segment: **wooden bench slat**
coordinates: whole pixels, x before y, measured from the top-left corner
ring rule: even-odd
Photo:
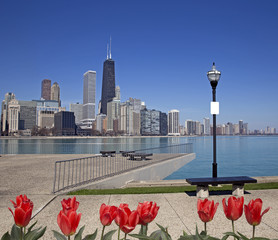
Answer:
[[[256,179],[246,176],[238,176],[234,177],[226,177],[208,178],[190,178],[185,180],[192,185],[196,185],[205,186],[212,184],[239,184],[252,183],[256,183],[257,181]]]

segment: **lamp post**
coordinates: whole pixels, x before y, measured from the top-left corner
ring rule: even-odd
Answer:
[[[213,61],[213,65],[211,70],[207,72],[207,76],[209,80],[212,87],[213,103],[216,102],[216,87],[220,78],[221,74],[221,72],[217,70],[216,69],[215,64]],[[217,172],[216,153],[216,113],[211,109],[211,113],[213,114],[213,155],[212,174],[213,178],[216,178],[217,176]],[[213,104],[211,104],[211,108],[213,107]]]

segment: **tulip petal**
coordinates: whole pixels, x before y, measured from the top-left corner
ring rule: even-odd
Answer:
[[[8,208],[12,214],[14,217],[14,214],[12,210],[10,209],[12,208]]]
[[[226,199],[224,197],[222,201],[223,209],[224,213],[227,218],[229,218],[228,211],[228,207],[226,203]]]
[[[64,211],[60,211],[60,212],[57,218],[57,222],[60,228],[64,235],[69,236],[71,233],[71,225],[68,218],[63,212]]]
[[[24,227],[27,225],[24,226],[25,218],[25,214],[24,210],[18,207],[17,207],[14,212],[14,216],[15,224],[20,227]]]
[[[111,215],[108,211],[107,213],[105,213],[100,216],[100,220],[103,226],[106,226],[110,225],[113,220],[111,217]]]
[[[136,210],[132,212],[129,217],[129,225],[134,227],[138,224],[139,220],[139,216],[137,211]]]
[[[270,210],[270,207],[268,207],[268,208],[264,210],[261,216],[261,217]]]

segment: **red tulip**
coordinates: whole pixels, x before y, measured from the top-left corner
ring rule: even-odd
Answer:
[[[22,196],[22,195],[16,197],[16,203],[11,200],[9,200],[13,203],[15,210],[13,214],[13,210],[12,212],[11,208],[7,208],[10,210],[14,217],[15,224],[19,227],[26,227],[29,223],[31,218],[33,207],[33,202],[29,199],[28,199],[26,195]]]
[[[254,200],[252,199],[249,203],[249,204],[244,206],[245,215],[248,223],[251,225],[256,226],[260,224],[262,217],[262,216],[270,210],[270,207],[269,207],[262,212],[262,215],[261,213],[262,207],[262,203],[263,203],[261,199],[259,198]]]
[[[145,201],[144,203],[139,203],[137,209],[139,216],[139,224],[144,225],[148,224],[148,223],[152,222],[157,215],[159,208],[156,203],[150,202]]]
[[[119,207],[117,208],[122,210],[125,211],[129,216],[131,212],[131,211],[128,206],[128,204],[121,203]],[[117,225],[120,226],[120,220],[119,211],[117,211],[117,214],[114,220]]]
[[[230,196],[228,200],[228,206],[226,203],[225,197],[222,201],[223,207],[224,212],[226,216],[229,220],[235,221],[241,217],[243,212],[244,197],[237,198],[233,196]]]
[[[103,226],[109,226],[115,218],[117,214],[117,207],[113,206],[110,206],[103,203],[100,208],[100,220]]]
[[[207,199],[203,199],[205,200],[198,199],[197,208],[200,219],[204,222],[208,222],[212,220],[216,212],[217,208],[219,204],[219,203],[214,204],[214,200],[210,201]]]
[[[119,220],[119,224],[120,228],[123,232],[127,234],[134,230],[136,226],[139,222],[139,216],[137,210],[131,212],[130,209],[128,212],[126,208],[122,209],[118,208],[117,213],[118,211]]]
[[[75,210],[67,210],[66,213],[62,210],[61,210],[57,218],[57,222],[61,230],[65,236],[69,236],[75,234],[77,228],[79,224],[81,217],[81,213],[77,214]]]
[[[63,209],[63,210],[65,213],[66,215],[69,210],[73,210],[76,211],[79,205],[79,202],[76,201],[76,197],[74,196],[73,198],[63,199],[61,202]]]

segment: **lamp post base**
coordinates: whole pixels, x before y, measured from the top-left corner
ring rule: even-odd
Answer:
[[[213,178],[217,178],[217,163],[213,163],[212,165],[213,169]]]

